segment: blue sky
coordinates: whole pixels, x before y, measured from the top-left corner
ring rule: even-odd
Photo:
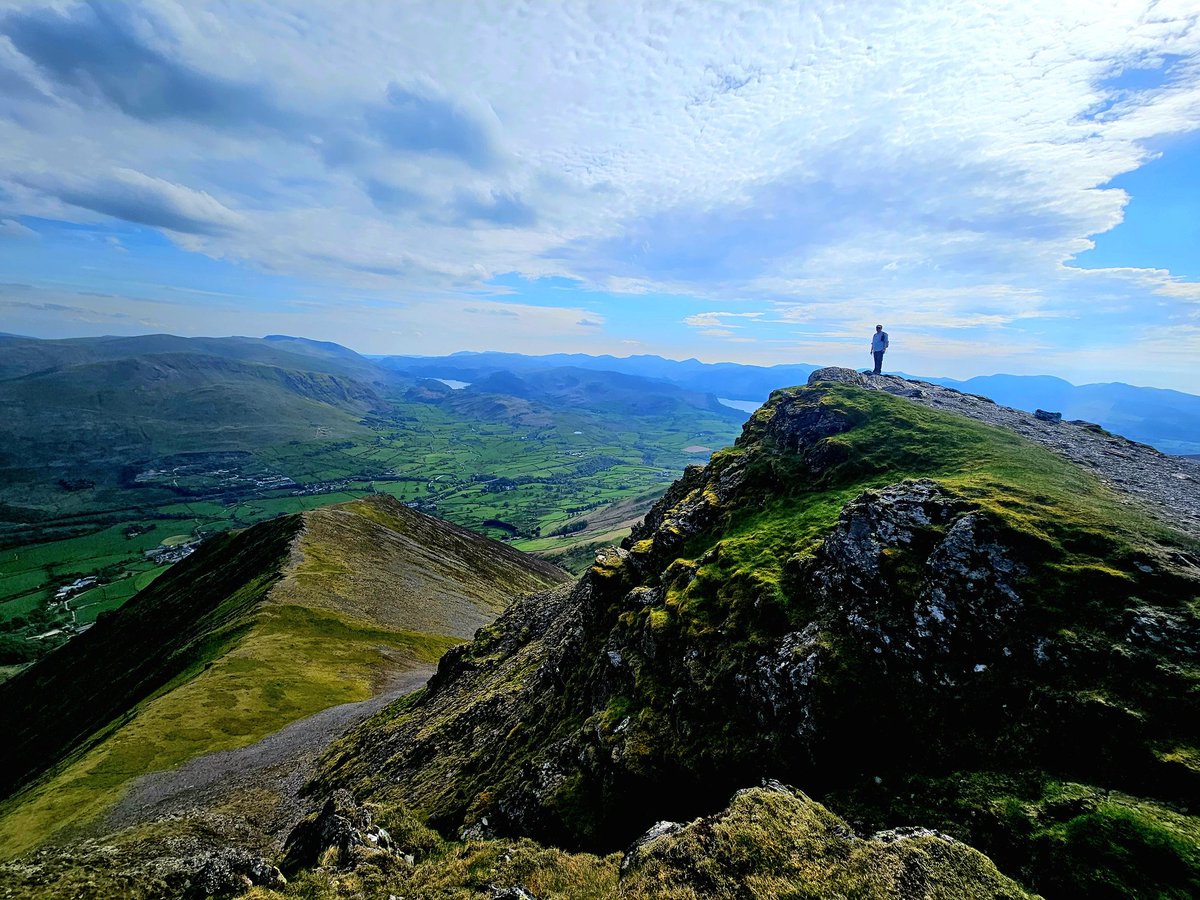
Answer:
[[[406,4],[190,0],[120,3],[0,3],[0,331],[51,337],[156,331],[195,335],[290,333],[339,342],[365,353],[431,353],[492,349],[528,352],[650,353],[715,361],[865,365],[869,332],[881,321],[892,335],[891,366],[920,374],[1052,373],[1077,382],[1118,380],[1195,391],[1200,306],[1200,3],[1118,1],[1104,4],[962,3],[575,2]]]

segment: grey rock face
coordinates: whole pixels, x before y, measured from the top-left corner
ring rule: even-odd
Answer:
[[[645,853],[650,850],[659,839],[681,832],[686,826],[681,823],[669,821],[659,821],[638,838],[629,848],[622,859],[621,866],[622,873],[639,864]]]
[[[286,882],[279,870],[261,857],[235,848],[225,848],[207,853],[191,862],[198,865],[198,869],[185,888],[183,897],[191,898],[232,897],[243,893],[256,885],[277,889],[284,887]]]
[[[842,383],[864,388],[868,381],[867,377],[853,370],[842,367],[824,367],[811,372],[807,380],[807,385],[813,386],[823,382],[830,383]]]
[[[1050,412],[1039,408],[1034,411],[1034,417],[1039,420],[1052,423],[1057,423],[1062,421],[1062,414],[1058,412]]]
[[[351,868],[364,857],[379,851],[390,852],[394,849],[388,832],[373,823],[370,810],[358,804],[349,791],[340,788],[330,795],[321,811],[298,826],[289,838],[285,851],[284,868],[291,871],[320,864],[333,865],[339,868]]]
[[[535,896],[523,887],[519,886],[511,886],[503,887],[491,886],[490,900],[538,900]]]
[[[793,452],[814,449],[821,439],[848,431],[853,425],[842,412],[817,404],[801,402],[781,404],[766,426],[765,433],[767,439],[772,445],[780,450]]]

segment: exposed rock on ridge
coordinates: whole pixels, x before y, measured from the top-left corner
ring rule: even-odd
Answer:
[[[986,397],[966,393],[927,382],[885,375],[871,376],[840,368],[824,368],[810,374],[809,383],[836,382],[884,392],[1012,430],[1075,463],[1090,470],[1115,489],[1137,498],[1146,511],[1164,520],[1168,525],[1200,537],[1200,459],[1164,454],[1154,448],[1108,432],[1097,425],[1080,420],[1062,421],[1062,415],[1030,413],[998,405]]]

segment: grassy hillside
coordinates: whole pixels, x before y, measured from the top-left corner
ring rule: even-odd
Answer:
[[[330,757],[321,788],[345,785],[367,798],[410,803],[448,834],[486,819],[491,828],[573,846],[620,848],[656,819],[683,819],[717,809],[732,789],[772,775],[813,790],[864,829],[933,824],[981,848],[1031,888],[1055,896],[1191,896],[1200,886],[1200,820],[1188,811],[1200,797],[1200,674],[1193,655],[1200,642],[1200,580],[1196,573],[1197,541],[1158,523],[1084,471],[1017,435],[883,393],[834,383],[780,392],[748,424],[739,443],[675,484],[619,554],[608,554],[575,589],[517,605],[471,644],[449,655],[427,693],[367,722]]]
[[[322,432],[348,436],[364,432],[357,420],[380,401],[371,389],[361,383],[332,374],[246,363],[197,353],[161,354],[82,364],[0,381],[0,407],[10,424],[0,468],[11,485],[30,483],[26,504],[35,505],[60,480],[89,479],[111,489],[122,475],[122,466],[138,460],[187,451],[248,450],[258,445],[310,439]]]
[[[0,688],[0,726],[16,738],[5,747],[3,794],[25,786],[0,807],[0,845],[6,856],[20,853],[57,832],[86,824],[114,802],[134,777],[174,766],[200,754],[244,746],[320,709],[370,697],[391,673],[431,662],[492,617],[508,596],[564,579],[558,570],[450,525],[423,517],[384,495],[372,499],[267,522],[240,533],[217,538],[87,632]]]
[[[515,543],[564,548],[570,542],[548,537],[567,520],[633,496],[661,492],[700,446],[721,447],[737,431],[737,417],[673,386],[602,373],[576,372],[521,384],[516,395],[419,387],[338,345],[287,337],[199,339],[152,335],[70,341],[0,340],[0,408],[11,422],[0,465],[0,681],[60,644],[103,612],[115,610],[203,539],[226,530],[382,491],[477,531]]]
[[[0,768],[0,796],[6,796],[74,751],[97,732],[181,678],[185,681],[230,647],[244,631],[251,616],[282,573],[301,522],[295,517],[268,523],[251,532],[221,536],[134,598],[122,614],[108,616],[43,662],[0,686],[0,726],[9,738],[4,745],[4,763]]]

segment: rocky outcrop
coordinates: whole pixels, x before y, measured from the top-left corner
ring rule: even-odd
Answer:
[[[945,408],[1000,426],[1013,416],[1043,444],[1072,459],[1056,442],[1086,434],[1081,459],[1113,438],[1073,423],[1049,423],[935,386],[823,369],[808,388],[780,391],[747,423],[737,444],[677,481],[621,548],[606,549],[578,585],[521,599],[471,643],[446,654],[427,692],[382,714],[338,745],[312,789],[319,795],[348,785],[366,800],[399,801],[429,811],[430,822],[450,836],[527,835],[553,844],[609,850],[625,846],[657,820],[704,818],[738,787],[775,772],[814,791],[855,798],[862,822],[888,831],[861,847],[924,848],[944,861],[945,840],[933,832],[895,831],[894,826],[931,826],[883,811],[893,785],[918,783],[932,798],[949,773],[1023,769],[1042,781],[1075,778],[1177,802],[1200,794],[1187,760],[1198,743],[1194,652],[1200,579],[1186,537],[1123,520],[1121,502],[1088,476],[1012,433],[964,423]],[[672,846],[684,826],[663,826],[628,858],[626,868],[670,866],[653,848]],[[1146,448],[1128,447],[1129,456],[1150,467],[1171,465]],[[970,836],[980,819],[964,808],[953,827]],[[887,869],[907,885],[913,875],[896,856]],[[688,842],[716,826],[689,827]]]
[[[356,803],[349,791],[337,790],[329,797],[321,811],[308,818],[294,829],[285,847],[283,871],[292,872],[321,865],[342,869],[353,868],[371,859],[377,854],[397,855],[397,850],[389,833],[374,822],[371,810]],[[406,860],[411,864],[411,854]]]
[[[74,897],[92,900],[120,896],[138,900],[154,898],[179,898],[183,900],[217,900],[239,896],[256,886],[280,890],[288,883],[279,870],[263,853],[213,842],[213,836],[202,831],[163,836],[155,833],[126,835],[107,841],[90,840],[71,846],[46,848],[21,861],[0,864],[0,889],[5,897]]]
[[[918,681],[948,684],[967,679],[1013,654],[1010,648],[1022,642],[1020,582],[1028,570],[988,518],[965,502],[946,493],[935,483],[924,479],[862,494],[843,509],[838,524],[806,573],[814,591],[828,609],[835,609],[847,628],[856,633],[872,653],[896,661]]]
[[[1012,431],[1089,470],[1115,490],[1129,497],[1144,512],[1160,519],[1170,526],[1200,538],[1200,461],[1187,457],[1166,455],[1149,446],[1112,434],[1095,424],[1079,420],[1063,421],[1061,414],[1041,410],[1031,413],[998,405],[991,399],[926,382],[885,375],[869,376],[844,368],[823,368],[810,374],[808,385],[839,383],[903,397],[932,408],[947,411]]]

